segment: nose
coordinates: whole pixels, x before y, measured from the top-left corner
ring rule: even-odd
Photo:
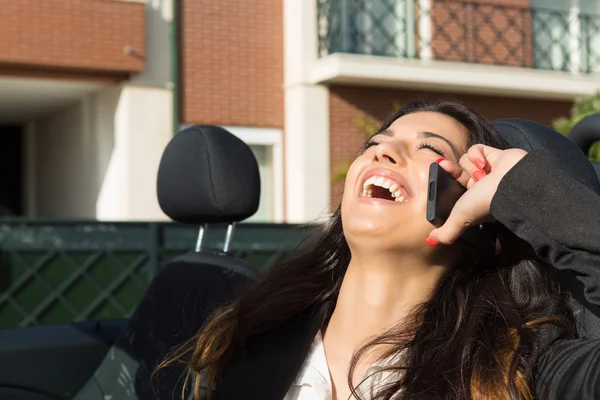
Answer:
[[[401,161],[402,157],[399,152],[397,148],[393,144],[389,143],[380,143],[376,148],[375,156],[375,161],[380,162],[388,162],[392,164],[396,164]]]

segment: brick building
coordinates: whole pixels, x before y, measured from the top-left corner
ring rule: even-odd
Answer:
[[[573,98],[600,89],[600,21],[598,0],[259,0],[241,2],[228,0],[46,0],[0,0],[0,5],[7,16],[0,28],[0,125],[9,146],[0,146],[6,170],[17,158],[22,168],[6,179],[17,194],[4,200],[24,215],[53,217],[91,217],[105,219],[163,219],[154,197],[154,178],[160,153],[176,127],[203,122],[225,126],[251,146],[259,160],[263,182],[262,204],[256,220],[299,222],[317,218],[338,202],[339,186],[330,181],[339,165],[355,154],[365,136],[356,122],[359,116],[377,123],[397,104],[416,98],[460,98],[489,118],[524,117],[547,124],[568,112]]]

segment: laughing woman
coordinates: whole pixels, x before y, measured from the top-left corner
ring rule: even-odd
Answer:
[[[530,399],[538,397],[540,359],[547,348],[557,341],[576,339],[577,332],[569,297],[551,278],[539,250],[508,229],[515,214],[505,210],[518,204],[507,200],[515,186],[544,158],[518,149],[501,150],[507,147],[487,121],[460,103],[446,102],[431,104],[416,102],[399,109],[365,145],[347,173],[342,203],[318,238],[309,248],[273,270],[253,290],[215,314],[195,338],[163,364],[184,360],[190,366],[189,384],[197,399],[319,400],[324,399]],[[437,162],[467,188],[446,225],[435,229],[425,220],[428,173],[432,162]],[[467,227],[486,222],[494,230],[492,253],[474,258],[455,240]]]

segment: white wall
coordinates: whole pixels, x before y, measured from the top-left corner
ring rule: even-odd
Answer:
[[[157,220],[166,218],[158,206],[156,198],[156,173],[162,151],[172,136],[172,95],[170,90],[137,86],[118,86],[107,89],[85,98],[60,112],[28,124],[27,135],[32,142],[29,147],[29,166],[33,172],[28,175],[29,194],[34,198],[28,202],[30,215],[59,218],[97,218],[103,220]]]
[[[98,219],[113,220],[119,219],[138,220],[146,220],[167,219],[159,208],[156,196],[156,179],[160,158],[165,147],[172,137],[172,91],[164,89],[133,86],[128,86],[122,90],[115,116],[115,149],[104,180],[98,201],[97,214]]]

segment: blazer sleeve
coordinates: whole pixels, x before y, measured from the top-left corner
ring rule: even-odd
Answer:
[[[564,174],[554,163],[551,156],[545,150],[537,150],[528,154],[508,172],[501,182],[491,204],[491,215],[515,234],[529,243],[541,259],[560,271],[570,271],[583,286],[583,293],[585,300],[595,307],[600,307],[600,197],[586,186]]]
[[[557,167],[549,154],[542,150],[537,150],[526,155],[503,179],[492,201],[491,215],[518,236],[529,243],[540,258],[558,270],[574,276],[580,288],[578,301],[597,315],[597,309],[600,304],[600,197],[586,186],[567,176]],[[548,400],[579,399],[600,399],[600,339],[557,340],[542,352],[536,364],[536,398]]]

